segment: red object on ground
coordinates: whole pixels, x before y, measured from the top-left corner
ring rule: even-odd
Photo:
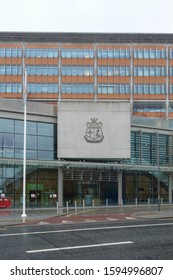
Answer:
[[[0,208],[7,208],[11,206],[11,202],[9,198],[0,198]]]

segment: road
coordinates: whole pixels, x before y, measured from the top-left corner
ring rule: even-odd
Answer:
[[[3,260],[50,260],[48,259],[57,260],[144,260],[173,260],[173,220],[167,220],[153,220],[108,222],[76,224],[29,226],[16,226],[0,228],[0,259]]]

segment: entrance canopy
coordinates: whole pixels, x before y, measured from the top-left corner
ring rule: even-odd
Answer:
[[[64,161],[59,160],[49,161],[28,160],[27,160],[26,163],[27,167],[48,168],[56,168],[61,167],[65,169],[76,168],[92,169],[113,170],[135,171],[140,171],[159,172],[157,171],[169,173],[173,172],[173,167],[165,166],[139,165],[133,164],[119,163],[93,162],[68,161]],[[0,166],[23,166],[23,160],[15,159],[7,159],[1,158],[0,161]]]

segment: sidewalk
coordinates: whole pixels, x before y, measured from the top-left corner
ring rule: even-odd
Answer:
[[[68,211],[64,208],[62,214],[57,215],[57,208],[45,209],[26,209],[27,216],[25,220],[22,219],[22,209],[18,210],[14,209],[0,209],[0,228],[4,226],[21,225],[40,225],[49,224],[72,223],[76,223],[108,221],[131,220],[144,219],[152,219],[173,218],[173,204],[169,205],[161,205],[159,212],[157,205],[143,206],[145,205],[131,206],[124,206],[94,207],[96,208],[89,207],[84,209],[80,208],[76,213],[73,208],[69,208]]]

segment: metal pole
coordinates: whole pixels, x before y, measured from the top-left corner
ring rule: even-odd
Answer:
[[[160,211],[160,165],[159,152],[160,154],[159,147],[159,140],[158,142],[159,138],[159,136],[157,133],[157,158],[158,172],[158,211]]]
[[[23,157],[23,209],[22,218],[25,219],[27,217],[26,212],[26,120],[27,104],[26,106],[27,100],[27,88],[26,90],[27,84],[27,70],[25,70],[25,77],[23,93],[24,110],[24,140]]]

